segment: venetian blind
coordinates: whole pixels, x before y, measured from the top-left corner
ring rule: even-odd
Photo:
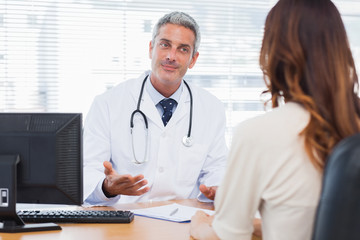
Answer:
[[[0,111],[53,112],[82,112],[85,116],[94,97],[124,80],[138,76],[145,70],[150,68],[150,61],[148,55],[148,47],[154,25],[161,16],[172,11],[184,11],[193,16],[200,25],[202,40],[199,50],[200,56],[194,68],[188,71],[185,79],[208,90],[222,100],[226,108],[227,118],[227,142],[231,142],[231,133],[234,126],[243,120],[264,113],[264,107],[259,94],[265,89],[258,63],[258,57],[266,14],[276,1],[272,0],[225,0],[221,1],[209,0],[192,1],[100,0],[0,0]],[[360,63],[360,33],[356,30],[360,23],[360,5],[355,1],[337,0],[336,2],[344,17],[356,61]]]

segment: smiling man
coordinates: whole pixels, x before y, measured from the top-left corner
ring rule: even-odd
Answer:
[[[197,198],[201,201],[213,200],[223,175],[227,151],[225,140],[225,113],[222,102],[206,91],[188,83],[183,79],[188,69],[193,68],[199,56],[200,33],[198,25],[192,17],[183,12],[172,12],[162,17],[155,26],[149,46],[149,56],[151,60],[151,71],[146,71],[137,79],[129,80],[96,97],[87,116],[84,129],[84,204],[97,205],[112,205],[119,202],[124,203],[154,200],[156,201],[178,199]]]

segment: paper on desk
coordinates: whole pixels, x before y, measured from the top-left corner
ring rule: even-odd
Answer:
[[[131,210],[135,215],[148,217],[158,219],[176,222],[190,222],[192,216],[195,215],[196,211],[201,210],[205,212],[210,215],[214,215],[215,211],[202,209],[193,207],[190,207],[174,203],[173,204],[165,205],[157,207],[153,207],[140,209]],[[178,209],[175,214],[171,215],[170,214],[177,209]]]

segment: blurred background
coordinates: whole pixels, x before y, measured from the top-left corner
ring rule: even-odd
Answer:
[[[266,14],[276,2],[275,0],[196,0],[168,1],[118,0],[0,0],[0,112],[82,112],[85,118],[94,97],[126,79],[138,77],[144,70],[150,69],[150,60],[148,56],[149,41],[151,40],[153,27],[159,18],[172,11],[184,11],[193,16],[200,26],[202,41],[199,49],[200,55],[194,68],[188,71],[185,79],[208,90],[222,101],[226,109],[227,119],[226,138],[230,145],[233,127],[244,120],[264,113],[264,96],[260,96],[265,87],[258,60]],[[360,2],[356,0],[333,0],[343,17],[358,72],[360,68]]]

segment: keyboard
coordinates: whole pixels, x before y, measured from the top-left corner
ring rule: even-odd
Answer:
[[[49,222],[60,223],[129,223],[133,220],[134,216],[133,212],[128,211],[116,210],[105,210],[107,211],[99,210],[21,210],[16,213],[24,222],[35,223],[45,223]]]

